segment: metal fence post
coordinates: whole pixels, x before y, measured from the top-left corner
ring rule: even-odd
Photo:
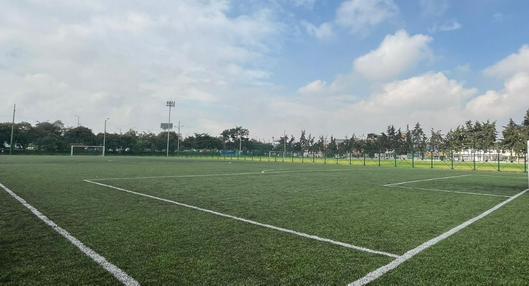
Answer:
[[[473,171],[476,171],[476,153],[474,148],[473,153]]]
[[[415,160],[414,162],[415,157],[415,153],[413,147],[412,148],[412,168],[415,168]]]
[[[500,165],[500,150],[497,150],[497,171],[500,172],[501,172]]]
[[[366,155],[364,150],[363,155],[363,166],[366,166]]]

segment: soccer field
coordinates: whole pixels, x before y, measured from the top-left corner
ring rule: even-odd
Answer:
[[[0,284],[15,285],[43,284],[212,285],[369,285],[526,284],[529,279],[529,206],[527,174],[336,165],[308,165],[285,163],[218,160],[187,160],[179,158],[123,157],[2,156],[0,164]]]

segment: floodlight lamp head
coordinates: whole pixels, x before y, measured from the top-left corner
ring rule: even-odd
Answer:
[[[175,101],[167,101],[166,104],[166,106],[171,107],[175,107]]]

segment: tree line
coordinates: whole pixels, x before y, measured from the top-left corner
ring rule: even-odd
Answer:
[[[322,136],[315,137],[303,130],[297,139],[292,135],[284,135],[274,142],[264,142],[250,138],[249,130],[240,126],[224,130],[217,136],[204,133],[196,133],[181,139],[175,132],[170,132],[170,152],[236,152],[240,151],[248,153],[263,154],[273,151],[279,154],[285,151],[299,155],[310,153],[317,153],[324,156],[334,157],[338,156],[366,154],[372,156],[377,153],[391,152],[396,155],[416,154],[424,158],[427,153],[443,154],[468,150],[488,152],[500,150],[518,154],[525,154],[527,147],[526,143],[529,138],[529,109],[522,122],[518,123],[511,119],[502,129],[500,138],[496,122],[486,121],[468,121],[445,133],[440,130],[425,131],[420,123],[416,123],[412,128],[407,127],[404,129],[389,125],[384,132],[367,134],[364,138],[353,135],[347,138],[326,137]],[[102,145],[103,133],[94,134],[92,130],[84,126],[74,127],[67,127],[60,121],[53,122],[40,122],[34,125],[23,121],[14,125],[15,151],[22,152],[64,153],[69,152],[71,145]],[[106,147],[108,153],[118,153],[137,154],[166,152],[167,132],[153,133],[130,130],[124,133],[106,133]],[[0,151],[5,153],[9,146],[11,123],[0,123]]]

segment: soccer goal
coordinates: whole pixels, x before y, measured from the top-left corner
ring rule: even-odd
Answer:
[[[100,155],[104,156],[104,148],[103,146],[99,146],[79,145],[71,145],[71,150],[70,154],[71,156],[78,155]]]

